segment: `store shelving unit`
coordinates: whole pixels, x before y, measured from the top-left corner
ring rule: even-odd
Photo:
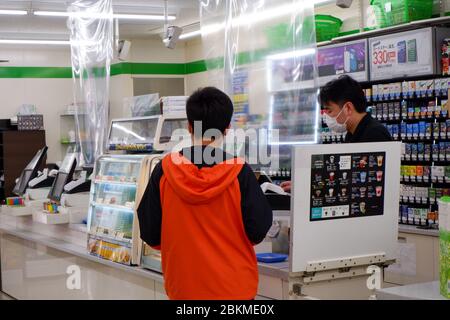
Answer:
[[[371,94],[374,85],[400,82],[400,79],[373,82],[366,82],[362,84],[366,91],[369,104],[368,111],[389,130],[394,140],[404,143],[404,152],[402,156],[401,189],[399,223],[424,228],[438,229],[439,220],[437,199],[444,195],[450,194],[450,122],[449,113],[446,105],[448,98],[448,87],[442,88],[438,86],[426,92],[417,89],[413,91],[403,91],[376,97]],[[337,136],[329,133],[322,120],[322,143],[341,143],[345,136]],[[407,79],[401,79],[404,82],[433,80],[447,82],[447,78],[438,76],[424,76]]]

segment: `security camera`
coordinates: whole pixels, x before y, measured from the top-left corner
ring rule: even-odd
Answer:
[[[341,8],[350,8],[351,5],[353,0],[336,0],[336,5]]]
[[[165,38],[163,40],[164,43],[167,48],[174,49],[179,38],[182,33],[183,29],[179,27],[175,26],[169,26],[167,29],[165,36]]]
[[[122,61],[126,60],[129,54],[130,49],[131,45],[131,41],[121,40],[119,42],[119,46],[117,51],[117,55],[118,59]]]

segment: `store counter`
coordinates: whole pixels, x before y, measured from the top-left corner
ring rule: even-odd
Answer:
[[[436,237],[439,237],[439,230],[437,229],[425,229],[410,225],[405,225],[399,224],[399,233],[403,233],[420,235]]]
[[[399,227],[397,259],[398,263],[396,265],[386,269],[384,275],[384,281],[392,285],[405,285],[428,282],[439,280],[439,231],[435,229],[428,229],[418,228],[417,226],[400,224]]]
[[[87,236],[85,228],[81,225],[47,225],[33,222],[32,217],[14,217],[0,214],[1,287],[2,291],[17,299],[167,299],[163,284],[163,276],[159,273],[137,267],[128,266],[102,259],[88,254],[86,250]],[[257,298],[287,299],[288,277],[288,262],[273,264],[259,263],[260,283]]]
[[[377,290],[376,295],[378,300],[446,300],[439,292],[439,284],[438,280],[433,282],[421,283],[417,284],[402,286],[394,287],[385,289]]]

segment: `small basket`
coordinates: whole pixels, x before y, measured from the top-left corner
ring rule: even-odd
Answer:
[[[371,0],[371,6],[373,7],[378,24],[382,28],[407,23],[419,20],[428,19],[432,17],[433,11],[433,0]]]
[[[316,38],[317,42],[328,41],[338,36],[343,23],[342,20],[339,19],[330,15],[315,15],[316,34]]]

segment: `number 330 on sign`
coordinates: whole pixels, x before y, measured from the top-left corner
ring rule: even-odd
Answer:
[[[396,58],[396,54],[394,51],[380,50],[375,50],[373,53],[373,64],[376,65],[381,65],[394,62],[395,56]]]

